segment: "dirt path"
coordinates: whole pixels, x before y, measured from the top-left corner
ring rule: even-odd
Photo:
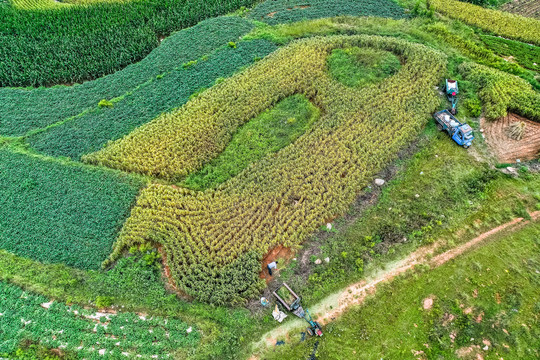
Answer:
[[[350,307],[361,304],[367,296],[374,293],[378,284],[389,281],[419,264],[428,264],[433,268],[437,267],[458,256],[475,246],[489,239],[494,235],[506,230],[514,231],[530,222],[522,218],[518,218],[491,230],[455,248],[438,255],[428,261],[428,256],[436,251],[441,245],[437,242],[432,245],[421,248],[412,253],[404,259],[388,265],[385,270],[380,270],[368,279],[352,285],[336,293],[329,296],[310,309],[312,314],[317,321],[324,325],[334,320]],[[295,318],[263,335],[260,341],[254,344],[253,348],[255,353],[249,360],[259,360],[259,353],[268,347],[274,346],[278,339],[287,339],[290,332],[306,327],[305,321]],[[540,211],[536,211],[530,215],[534,221],[540,219]]]

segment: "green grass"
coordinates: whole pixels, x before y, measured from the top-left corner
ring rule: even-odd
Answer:
[[[345,313],[343,317],[325,327],[323,337],[318,339],[317,359],[344,359],[351,358],[374,359],[411,359],[415,351],[423,351],[427,359],[456,358],[456,350],[477,345],[476,351],[482,354],[484,359],[531,359],[540,357],[540,325],[538,294],[540,279],[538,272],[540,253],[540,223],[536,222],[511,235],[501,235],[496,240],[451,261],[433,270],[422,269],[404,275],[378,289],[376,295],[370,298],[360,307],[354,308]],[[311,353],[316,339],[310,339],[305,343],[282,349],[277,348],[263,359],[304,359]],[[433,308],[424,311],[423,300],[428,297],[434,297]],[[484,339],[491,344],[484,350]],[[449,337],[453,333],[454,341]]]
[[[348,86],[355,87],[361,87],[378,82],[389,76],[393,75],[399,70],[401,66],[399,58],[391,52],[375,49],[354,47],[345,49],[334,49],[328,59],[328,65],[331,76],[340,82]]]
[[[85,269],[98,269],[110,252],[118,231],[129,214],[131,206],[144,182],[140,179],[130,175],[47,159],[14,152],[0,148],[0,187],[2,194],[0,201],[0,248],[47,263],[62,263]]]
[[[400,163],[400,172],[383,190],[377,204],[358,215],[353,208],[349,215],[360,216],[348,224],[341,218],[334,222],[334,233],[317,244],[320,252],[319,258],[329,257],[331,262],[309,268],[309,278],[305,280],[305,269],[293,269],[286,280],[292,287],[303,293],[306,303],[313,304],[328,294],[363,278],[366,268],[372,269],[383,259],[387,261],[408,253],[416,247],[440,239],[445,239],[450,244],[457,243],[518,216],[526,216],[527,211],[536,210],[540,200],[540,176],[529,174],[520,179],[512,179],[472,159],[466,150],[459,147],[444,133],[437,132],[431,121],[419,142],[420,151],[411,158]],[[461,237],[454,236],[458,232],[462,233]]]
[[[240,128],[234,136],[229,144],[219,156],[199,171],[188,176],[182,185],[197,190],[202,190],[215,187],[238,174],[250,164],[255,162],[272,153],[276,152],[295,141],[299,137],[319,118],[319,111],[304,95],[295,95],[281,101],[274,107],[264,112]]]

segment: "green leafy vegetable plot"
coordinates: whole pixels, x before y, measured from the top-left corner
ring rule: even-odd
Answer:
[[[85,269],[98,269],[110,252],[118,231],[129,214],[129,210],[142,184],[140,180],[124,174],[103,170],[97,170],[77,165],[66,164],[0,149],[0,186],[2,193],[0,200],[0,247],[14,253],[47,263],[64,263],[68,265]]]

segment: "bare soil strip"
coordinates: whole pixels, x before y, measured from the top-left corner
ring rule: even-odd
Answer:
[[[362,304],[368,295],[375,293],[377,284],[390,281],[395,277],[413,268],[419,264],[429,264],[433,269],[443,264],[491,238],[502,231],[514,231],[529,223],[522,218],[517,218],[509,222],[495,228],[455,248],[429,259],[429,255],[433,254],[440,246],[440,242],[418,249],[402,260],[389,265],[385,269],[373,274],[371,278],[351,285],[335,294],[330,295],[315,306],[311,307],[311,311],[317,321],[324,325],[335,319],[350,307]],[[263,335],[260,341],[253,345],[254,350],[257,354],[253,355],[250,360],[260,359],[258,353],[269,347],[274,346],[278,339],[288,339],[290,332],[306,327],[305,321],[298,319],[293,319]],[[540,211],[530,214],[533,221],[540,219]]]

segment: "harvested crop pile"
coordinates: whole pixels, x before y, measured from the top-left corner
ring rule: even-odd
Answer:
[[[396,152],[416,134],[439,103],[433,88],[438,82],[446,62],[444,56],[423,46],[401,40],[372,36],[337,36],[299,41],[276,52],[254,66],[207,91],[177,111],[160,117],[99,152],[85,157],[88,161],[125,170],[149,174],[169,179],[179,179],[200,168],[223,151],[238,127],[282,99],[297,93],[305,94],[321,111],[321,117],[310,130],[289,146],[260,160],[214,190],[199,192],[155,183],[144,190],[122,232],[111,259],[118,257],[122,250],[134,244],[155,241],[162,243],[166,251],[172,275],[181,289],[200,300],[218,303],[238,301],[256,291],[259,285],[257,256],[276,245],[296,246],[328,219],[343,212],[373,175],[395,156]],[[355,46],[379,48],[395,53],[405,62],[398,73],[382,82],[365,88],[350,88],[332,79],[327,70],[327,59],[333,49]],[[403,84],[407,84],[407,91],[403,91]]]

